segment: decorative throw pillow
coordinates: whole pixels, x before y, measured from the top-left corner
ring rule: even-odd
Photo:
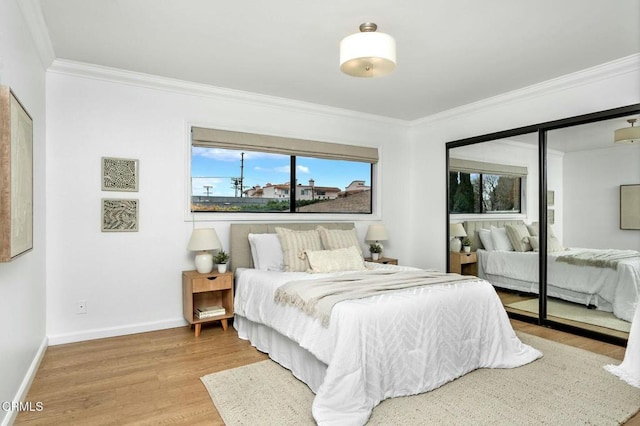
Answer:
[[[255,269],[270,271],[284,271],[284,264],[283,253],[279,238],[277,234],[248,234]]]
[[[514,249],[507,235],[505,228],[499,228],[491,225],[491,235],[493,244],[495,250],[508,251],[513,251]]]
[[[356,246],[352,246],[347,248],[342,248],[331,250],[312,251],[308,250],[305,251],[310,267],[308,272],[315,273],[328,273],[346,271],[358,271],[366,269],[362,255]]]
[[[526,225],[530,235],[533,236],[539,236],[539,222],[534,222],[530,225]],[[555,236],[555,235],[551,226],[552,225],[548,225],[547,231],[547,235],[550,236]]]
[[[319,251],[323,249],[319,234],[316,230],[298,231],[280,227],[276,227],[275,229],[280,241],[282,248],[284,267],[285,272],[305,272],[308,268],[308,262],[305,250]]]
[[[522,252],[529,251],[533,250],[529,241],[530,235],[526,225],[522,224],[517,224],[515,225],[506,225],[505,227],[508,238],[515,251]]]
[[[564,249],[561,244],[557,237],[553,236],[548,236],[547,249],[548,252],[552,252],[563,251]],[[539,236],[530,236],[530,242],[532,247],[534,251],[539,251]]]
[[[341,248],[348,248],[354,246],[362,257],[362,250],[359,244],[355,228],[347,230],[333,229],[328,229],[322,226],[317,226],[316,230],[318,231],[323,246],[325,250],[333,250]]]
[[[495,250],[492,239],[490,230],[482,228],[478,230],[478,234],[481,242],[484,249],[488,251],[492,251]]]

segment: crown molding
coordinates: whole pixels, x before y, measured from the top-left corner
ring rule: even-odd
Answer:
[[[47,69],[55,59],[55,52],[48,32],[48,28],[44,19],[40,5],[39,0],[22,0],[16,2],[21,10],[22,14],[33,40],[41,62],[44,69]]]
[[[362,120],[407,127],[408,121],[376,115],[289,99],[208,85],[109,67],[61,59],[55,59],[46,72],[67,75],[129,85],[189,95],[222,99],[229,101],[249,103],[254,105],[259,104],[266,107],[282,109],[310,114]]]
[[[413,127],[459,117],[498,105],[503,105],[548,95],[575,87],[591,83],[640,70],[640,54],[634,54],[622,58],[546,81],[482,100],[411,121],[409,125]]]

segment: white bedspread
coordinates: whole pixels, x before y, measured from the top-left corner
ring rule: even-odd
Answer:
[[[640,261],[636,259],[623,260],[618,265],[617,270],[590,266],[575,265],[555,261],[556,256],[579,252],[583,252],[587,249],[571,249],[566,251],[554,252],[548,254],[547,275],[548,284],[558,288],[593,295],[589,302],[602,309],[601,306],[611,306],[615,316],[627,321],[631,321],[634,314],[636,301],[640,295]],[[522,290],[538,294],[538,252],[492,251],[479,250],[482,266],[484,273],[530,282],[531,286]],[[600,303],[599,299],[603,300],[608,303]]]
[[[276,305],[273,292],[287,281],[324,277],[328,274],[284,273],[238,268],[236,282],[235,313],[252,321],[267,325],[300,345],[328,366],[324,380],[316,391],[312,409],[315,420],[321,425],[362,425],[367,421],[374,407],[386,398],[415,394],[434,389],[477,368],[510,368],[523,365],[541,357],[540,352],[524,344],[516,337],[503,307],[492,286],[484,280],[469,281],[415,288],[396,293],[340,302],[334,306],[328,329],[293,306]],[[396,267],[403,271],[411,268]]]

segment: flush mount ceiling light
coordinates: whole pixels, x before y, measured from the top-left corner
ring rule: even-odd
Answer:
[[[627,122],[631,124],[631,127],[627,127],[615,130],[614,137],[615,143],[630,144],[640,143],[640,127],[633,127],[637,119],[628,119]]]
[[[375,23],[364,23],[359,26],[361,32],[353,34],[344,38],[340,44],[340,69],[345,73],[352,76],[361,77],[376,77],[386,75],[390,73],[395,69],[396,63],[396,44],[394,38],[386,34],[376,32],[377,26]]]

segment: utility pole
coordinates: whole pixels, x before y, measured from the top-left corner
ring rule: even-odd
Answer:
[[[209,197],[210,188],[213,186],[210,185],[205,185],[203,186],[206,191],[206,196]]]
[[[241,164],[240,187],[240,195],[241,199],[243,196],[243,192],[244,184],[243,186],[244,180],[243,172],[244,168],[244,152],[241,152]]]

